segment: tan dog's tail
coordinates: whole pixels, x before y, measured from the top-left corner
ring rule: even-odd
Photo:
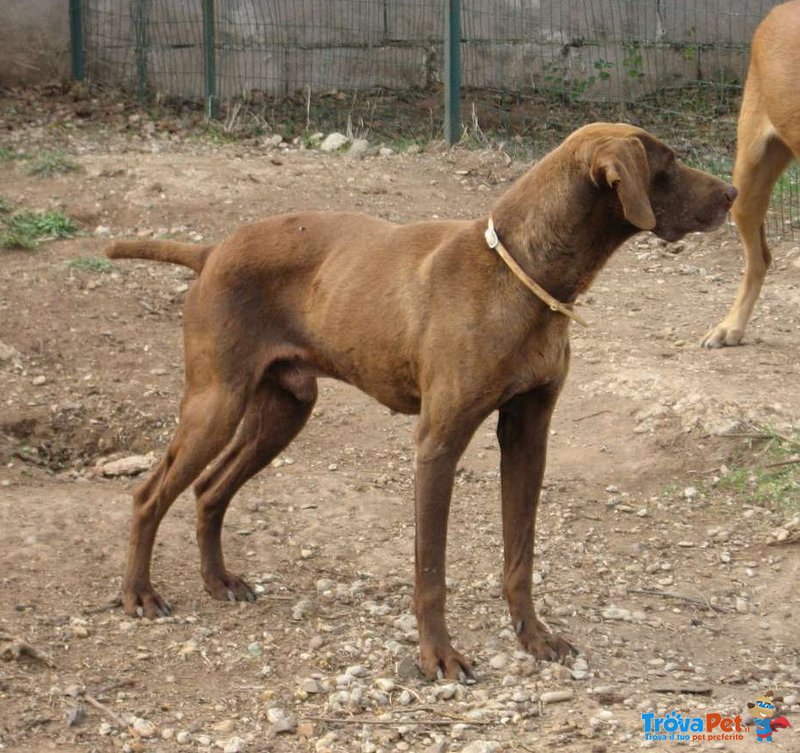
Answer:
[[[200,274],[213,247],[167,240],[143,240],[139,241],[116,241],[105,249],[105,255],[112,259],[123,258],[137,258],[178,264],[191,268]]]

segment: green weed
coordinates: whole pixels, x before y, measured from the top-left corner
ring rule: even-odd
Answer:
[[[63,151],[45,151],[32,158],[27,170],[28,174],[43,177],[50,177],[53,175],[77,171],[79,167],[76,163],[69,159]]]
[[[69,260],[66,265],[69,269],[73,269],[95,273],[102,274],[111,272],[113,268],[112,263],[106,257],[89,256]]]
[[[762,444],[751,463],[735,467],[719,481],[719,486],[737,492],[756,504],[783,507],[792,512],[800,512],[800,432],[795,432],[788,435],[781,434],[770,428],[764,428],[754,438]]]
[[[25,210],[9,216],[0,218],[0,248],[18,248],[31,249],[36,247],[40,242],[60,238],[71,238],[77,233],[77,228],[70,218],[58,211],[34,212]]]

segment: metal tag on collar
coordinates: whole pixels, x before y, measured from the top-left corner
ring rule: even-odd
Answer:
[[[495,230],[492,218],[490,217],[488,221],[488,225],[485,231],[484,235],[486,242],[490,249],[494,249],[500,244],[499,238]]]

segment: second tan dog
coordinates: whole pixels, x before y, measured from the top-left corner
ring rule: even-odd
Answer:
[[[732,182],[740,192],[731,212],[744,247],[745,269],[735,301],[724,319],[707,333],[702,342],[703,346],[713,348],[740,344],[771,262],[771,254],[766,242],[764,221],[773,187],[793,157],[800,158],[800,0],[794,0],[774,8],[759,25],[752,39],[750,63],[738,122],[737,151]]]
[[[478,425],[494,411],[499,411],[505,594],[521,645],[535,656],[554,661],[572,651],[569,642],[550,633],[536,617],[531,594],[534,529],[551,415],[567,373],[569,358],[568,317],[531,293],[486,241],[487,217],[473,221],[428,221],[402,226],[358,214],[302,212],[277,216],[243,227],[214,248],[164,241],[115,242],[108,251],[110,258],[145,258],[187,265],[200,274],[186,297],[184,313],[186,380],[178,428],[162,461],[135,496],[127,567],[121,589],[125,611],[154,618],[171,610],[151,584],[150,563],[158,525],[175,498],[194,480],[202,578],[212,597],[253,601],[252,589],[225,567],[221,545],[222,518],[235,491],[287,446],[307,422],[317,395],[318,376],[347,380],[395,411],[420,415],[416,431],[416,600],[422,669],[429,675],[463,679],[474,675],[469,661],[453,648],[445,622],[445,554],[449,505],[457,463]],[[667,146],[638,127],[601,123],[582,127],[517,181],[496,203],[491,215],[499,238],[527,276],[568,306],[585,290],[615,249],[633,234],[647,229],[670,241],[720,225],[737,193],[731,185],[681,164]]]

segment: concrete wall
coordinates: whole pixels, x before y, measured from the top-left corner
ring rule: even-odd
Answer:
[[[68,0],[0,0],[0,85],[10,86],[36,82],[59,80],[68,77],[70,72]]]
[[[662,86],[697,80],[742,81],[746,65],[746,46],[758,21],[777,0],[462,0],[463,12],[463,81],[466,86],[518,89],[564,87],[581,97],[635,96]],[[383,86],[391,88],[421,87],[442,77],[443,0],[217,0],[218,92],[223,98],[257,88],[278,95],[311,87],[315,91]],[[178,96],[203,96],[202,20],[199,0],[149,0],[145,54],[136,55],[137,30],[131,0],[87,0],[87,70],[94,79],[135,88],[142,71],[151,90]],[[0,62],[0,84],[69,75],[67,0],[0,0]]]

